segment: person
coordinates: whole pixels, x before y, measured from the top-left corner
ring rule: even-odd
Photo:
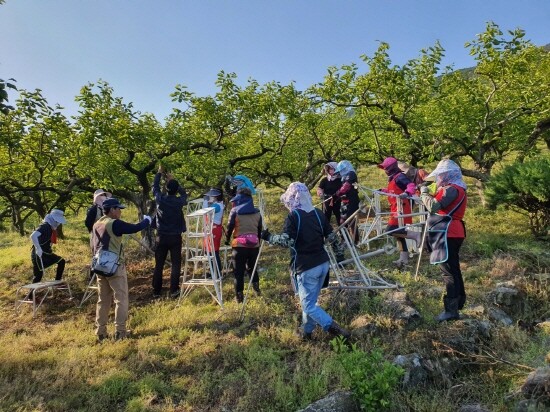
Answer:
[[[418,187],[423,184],[428,174],[424,169],[413,167],[407,163],[402,161],[398,161],[398,168],[404,173],[407,178]]]
[[[341,216],[340,215],[341,200],[333,198],[333,195],[341,188],[342,184],[340,176],[336,174],[337,162],[327,162],[323,168],[324,175],[320,181],[317,190],[317,194],[323,202],[323,210],[326,218],[330,222],[333,213],[335,217],[337,225],[339,225]]]
[[[430,195],[428,186],[421,187],[421,200],[431,215],[428,220],[428,243],[431,249],[430,262],[434,264],[439,264],[446,289],[446,294],[443,299],[444,311],[436,317],[438,321],[447,321],[459,319],[459,311],[463,308],[466,301],[466,295],[460,265],[459,252],[466,235],[465,225],[463,219],[467,205],[467,196],[466,192],[467,186],[463,180],[460,167],[453,161],[449,159],[441,160],[436,168],[426,179],[435,180],[437,189],[434,196]]]
[[[170,295],[173,299],[179,297],[180,289],[180,281],[182,254],[182,235],[186,230],[186,225],[183,213],[183,208],[187,203],[187,195],[185,190],[173,176],[165,171],[164,167],[160,165],[154,178],[152,190],[156,204],[156,216],[155,216],[157,235],[157,244],[155,252],[155,266],[152,279],[153,297],[156,298],[160,297],[162,292],[162,278],[164,265],[169,252],[170,254],[171,265],[170,288]],[[161,177],[165,174],[167,194],[163,194],[160,185]]]
[[[52,209],[50,213],[46,215],[42,223],[31,233],[30,238],[32,242],[31,255],[31,259],[33,266],[33,278],[32,283],[36,283],[41,282],[45,269],[57,263],[55,280],[60,280],[62,279],[66,261],[61,257],[52,252],[52,244],[57,243],[57,229],[60,224],[65,224],[66,222],[63,211],[58,209]]]
[[[252,182],[247,176],[243,175],[237,175],[233,176],[227,175],[225,181],[225,187],[227,195],[231,198],[235,197],[239,189],[245,188],[249,189],[252,195],[256,195],[256,191]]]
[[[99,220],[103,215],[102,205],[105,199],[112,197],[112,194],[102,189],[97,189],[94,193],[93,198],[93,202],[92,206],[87,209],[86,217],[84,223],[89,233],[91,233],[93,226],[97,220]]]
[[[393,262],[397,267],[402,268],[409,262],[409,253],[405,239],[413,239],[418,247],[421,241],[421,236],[420,232],[407,230],[403,227],[400,227],[398,216],[398,202],[401,202],[402,208],[402,213],[409,216],[412,212],[411,204],[408,197],[415,194],[416,187],[403,172],[399,169],[397,160],[393,157],[387,157],[383,162],[378,165],[379,168],[383,169],[388,177],[388,186],[380,191],[390,194],[387,199],[390,205],[390,214],[386,231],[396,238],[400,254],[399,259]],[[404,225],[412,224],[412,216],[402,217]]]
[[[336,200],[341,199],[340,214],[340,224],[342,224],[355,212],[359,209],[359,203],[358,182],[357,175],[351,163],[346,160],[338,162],[335,172],[340,176],[342,185],[332,197]],[[357,244],[359,240],[359,234],[357,228],[357,217],[347,224],[355,243]]]
[[[221,240],[223,232],[222,220],[224,211],[223,192],[217,188],[212,188],[204,195],[203,208],[211,207],[214,208],[214,215],[212,231],[213,236],[214,250],[217,267],[220,274],[222,269],[220,253]],[[208,251],[208,245],[206,245],[207,249]]]
[[[119,258],[119,265],[114,275],[109,277],[98,275],[98,299],[96,309],[96,333],[98,341],[102,341],[108,337],[107,330],[108,316],[113,300],[115,304],[115,340],[123,339],[127,337],[129,333],[126,328],[126,324],[128,316],[128,284],[122,242],[122,235],[136,233],[148,227],[152,220],[150,216],[145,215],[142,221],[136,224],[131,224],[121,220],[121,210],[125,208],[114,196],[103,201],[103,216],[95,223],[92,230],[93,235],[94,255],[101,249],[118,254]]]
[[[234,205],[229,214],[228,225],[226,231],[226,245],[232,244],[232,260],[235,280],[234,281],[236,300],[240,304],[244,299],[244,276],[247,271],[252,278],[252,285],[255,292],[260,296],[259,277],[256,269],[252,274],[259,253],[260,237],[262,229],[262,218],[259,210],[254,207],[251,191],[247,186],[238,190],[236,196],[230,200]]]
[[[306,185],[300,182],[292,182],[280,199],[289,211],[284,223],[283,233],[279,234],[271,234],[267,229],[263,231],[261,237],[272,245],[277,245],[290,248],[291,254],[290,268],[292,277],[298,293],[302,310],[302,325],[300,334],[303,340],[311,340],[313,332],[317,325],[329,333],[346,338],[350,338],[350,333],[337,324],[328,313],[319,306],[317,301],[321,290],[329,271],[329,257],[324,247],[325,239],[332,237],[333,229],[323,213],[319,210],[313,207],[310,193]]]
[[[92,229],[94,224],[98,220],[103,216],[103,212],[102,205],[105,199],[112,197],[112,194],[102,189],[97,189],[94,193],[93,198],[93,202],[92,206],[88,208],[86,215],[85,221],[84,223],[90,234],[90,248],[93,252],[92,235]],[[89,279],[93,279],[94,274],[90,266]]]

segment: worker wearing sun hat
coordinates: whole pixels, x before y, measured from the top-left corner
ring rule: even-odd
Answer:
[[[33,265],[33,283],[39,283],[43,276],[45,268],[57,264],[57,268],[55,280],[61,280],[65,265],[65,260],[61,257],[53,253],[52,248],[52,243],[57,243],[57,229],[60,224],[65,224],[66,222],[63,211],[58,209],[52,209],[50,213],[46,215],[43,221],[34,232],[33,231],[30,237],[33,244],[31,251],[31,258]]]
[[[466,300],[466,296],[462,274],[460,269],[459,252],[466,235],[465,225],[463,219],[467,205],[466,185],[462,178],[461,169],[455,162],[449,159],[441,160],[435,170],[427,176],[426,180],[435,180],[437,189],[434,196],[429,194],[429,190],[425,185],[421,189],[421,200],[431,214],[427,222],[427,239],[431,249],[430,262],[434,264],[439,264],[446,289],[446,294],[443,299],[445,310],[437,317],[437,321],[445,321],[459,319],[458,311],[462,309]]]
[[[92,206],[88,208],[85,220],[85,225],[90,233],[93,226],[96,221],[100,219],[103,215],[102,205],[104,201],[108,198],[112,197],[112,194],[102,189],[97,189],[94,193],[93,198],[93,202]]]
[[[419,247],[420,243],[420,232],[411,231],[399,226],[398,205],[401,201],[403,214],[408,216],[402,218],[404,225],[412,224],[411,212],[412,214],[411,203],[409,197],[415,194],[416,187],[398,166],[398,161],[393,157],[387,157],[378,167],[384,170],[388,178],[388,184],[386,188],[380,190],[393,196],[388,196],[388,201],[390,205],[390,216],[388,220],[387,231],[396,238],[400,253],[399,259],[393,262],[397,267],[401,268],[407,264],[409,260],[409,254],[405,239],[413,239]]]

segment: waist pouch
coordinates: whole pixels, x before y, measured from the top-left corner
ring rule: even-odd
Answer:
[[[251,246],[255,246],[259,243],[259,239],[257,235],[256,234],[246,233],[248,234],[243,234],[235,238],[235,241],[236,239],[238,245],[246,246],[250,247]]]
[[[430,257],[430,263],[433,264],[443,263],[447,261],[448,257],[448,251],[447,234],[449,226],[452,220],[452,217],[448,215],[430,215],[427,220],[427,224],[428,250],[431,252]]]

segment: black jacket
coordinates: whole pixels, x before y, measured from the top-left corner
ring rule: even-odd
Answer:
[[[160,183],[161,173],[156,173],[153,184],[153,192],[157,206],[156,217],[157,233],[160,235],[180,235],[186,231],[186,226],[183,214],[183,206],[187,205],[187,195],[185,189],[181,185],[178,189],[178,195],[174,195],[162,194],[160,187]]]

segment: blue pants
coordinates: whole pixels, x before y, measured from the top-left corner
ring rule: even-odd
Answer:
[[[332,319],[330,315],[317,305],[317,301],[325,278],[329,269],[329,261],[300,273],[296,277],[298,292],[302,308],[303,328],[303,333],[312,333],[318,323],[325,331],[329,328],[332,323]]]

